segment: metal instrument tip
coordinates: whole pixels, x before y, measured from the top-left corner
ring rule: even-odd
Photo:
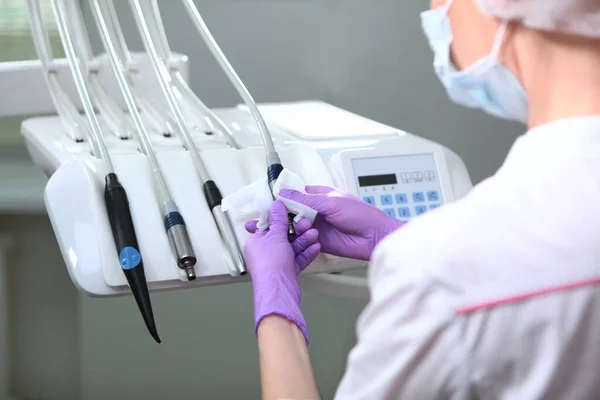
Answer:
[[[291,237],[297,236],[296,235],[296,231],[294,225],[294,215],[290,213],[288,213],[288,236]]]
[[[189,281],[193,281],[197,278],[196,277],[195,271],[193,267],[189,267],[185,269],[186,276],[188,280]]]

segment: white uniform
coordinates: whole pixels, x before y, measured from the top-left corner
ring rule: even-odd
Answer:
[[[417,219],[386,239],[376,251],[369,274],[372,299],[358,321],[358,343],[349,356],[347,370],[337,394],[337,399],[519,399],[600,399],[600,120],[599,116],[564,120],[533,129],[515,143],[505,163],[496,175],[477,186],[466,198]]]

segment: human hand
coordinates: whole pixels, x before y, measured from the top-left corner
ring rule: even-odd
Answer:
[[[271,207],[269,221],[269,230],[256,232],[256,220],[246,223],[246,229],[255,233],[247,242],[245,246],[245,256],[249,272],[252,279],[254,294],[255,332],[260,323],[265,317],[275,314],[288,319],[299,327],[308,343],[308,332],[305,320],[300,310],[301,293],[297,276],[309,265],[313,262],[320,252],[321,246],[318,242],[318,231],[310,228],[310,222],[306,220],[301,221],[296,225],[297,237],[290,243],[288,236],[288,214],[287,210],[281,201],[275,201]]]
[[[321,244],[321,250],[325,253],[338,256],[363,260],[369,260],[374,249],[380,241],[388,235],[401,227],[404,223],[386,214],[380,210],[364,202],[358,198],[329,187],[319,186],[306,186],[306,194],[293,190],[281,189],[280,196],[301,203],[319,212],[313,226],[319,233],[319,240]]]

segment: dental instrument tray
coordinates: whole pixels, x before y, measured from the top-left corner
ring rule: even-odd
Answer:
[[[334,186],[358,196],[397,218],[407,221],[463,196],[472,187],[465,165],[456,154],[440,145],[318,101],[259,105],[259,108],[266,117],[283,163],[307,183]],[[92,296],[114,296],[130,293],[114,247],[103,201],[104,172],[102,163],[91,156],[89,143],[76,143],[66,137],[58,117],[38,117],[24,121],[22,128],[31,157],[50,177],[45,194],[45,203],[70,276],[80,290]],[[197,279],[189,283],[173,257],[158,206],[154,199],[152,176],[146,159],[131,142],[108,136],[107,146],[113,157],[115,169],[128,193],[133,220],[144,260],[149,291],[187,288],[244,281],[248,279],[236,273],[229,261],[204,196],[189,153],[182,149],[179,139],[156,134],[152,137],[166,182],[186,222],[192,244],[198,259],[195,268]],[[221,136],[207,134],[201,129],[194,136],[210,174],[226,196],[263,177],[265,153],[254,119],[242,106],[234,108],[214,109],[215,114],[235,133],[241,149],[232,149]],[[326,272],[341,272],[365,267],[366,263],[322,255],[304,273],[333,280],[326,284],[328,293],[336,293],[334,276],[319,275]],[[237,239],[242,247],[249,236],[244,227],[245,220],[232,210],[230,214]],[[306,139],[310,132],[322,131],[322,121],[326,121],[332,140],[322,136]]]

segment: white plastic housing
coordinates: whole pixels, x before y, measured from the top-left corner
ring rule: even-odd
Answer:
[[[26,120],[22,130],[33,159],[51,178],[46,188],[45,201],[66,265],[73,281],[84,293],[96,296],[112,296],[130,293],[120,268],[106,213],[103,197],[105,171],[99,161],[91,157],[87,143],[74,143],[66,138],[56,116]],[[273,122],[267,117],[277,147],[285,167],[301,176],[306,182],[335,186],[356,195],[356,179],[352,166],[352,157],[367,158],[394,155],[430,154],[434,156],[444,198],[447,203],[461,198],[471,189],[471,182],[464,164],[456,154],[441,145],[375,122],[369,130],[369,120],[319,102],[282,104],[282,114]],[[146,158],[137,152],[134,143],[107,136],[109,149],[113,157],[117,173],[127,191],[148,280],[151,291],[186,288],[240,281],[247,278],[231,277],[231,266],[226,264],[216,227],[202,194],[200,183],[189,156],[181,147],[179,140],[155,135],[153,141],[168,184],[186,222],[198,260],[196,268],[198,279],[192,283],[185,281],[171,253],[154,193]],[[214,110],[231,129],[245,150],[230,149],[221,137],[199,133],[194,137],[211,175],[225,196],[263,177],[266,173],[265,156],[253,118],[241,108]],[[368,295],[365,278],[327,275],[310,275],[302,282],[306,288],[338,296],[363,298]],[[325,256],[321,256],[305,273],[340,272],[365,267],[366,263]],[[248,236],[243,227],[245,221],[233,212],[232,216],[238,238],[243,245]],[[318,132],[331,132],[331,140],[313,133],[311,141],[309,131],[317,132],[316,125],[326,118],[329,128]],[[360,120],[360,135],[356,129],[351,137],[343,136],[349,126]],[[277,116],[277,105],[268,105],[265,115]],[[311,126],[311,114],[306,110],[317,110]],[[301,127],[297,124],[298,116],[304,120]],[[299,106],[297,115],[292,111]]]

